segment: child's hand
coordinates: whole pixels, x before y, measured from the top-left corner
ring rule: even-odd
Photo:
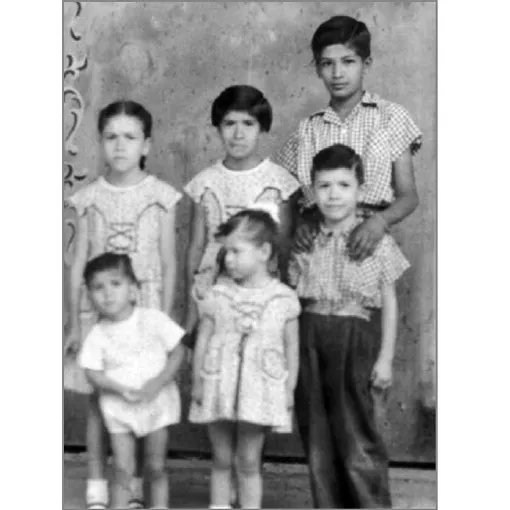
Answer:
[[[196,402],[199,406],[200,405],[202,404],[203,396],[203,381],[201,377],[195,379],[193,384],[192,391],[192,400]]]
[[[371,376],[371,382],[372,386],[375,390],[384,391],[388,390],[392,384],[392,361],[385,358],[379,358],[376,362],[373,368]]]
[[[162,388],[160,382],[156,379],[151,379],[143,385],[139,392],[141,401],[147,402],[151,402],[160,392]]]
[[[354,229],[351,234],[348,242],[350,256],[353,260],[362,261],[369,256],[373,254],[377,245],[383,237],[387,228],[387,224],[383,218],[383,217],[378,214],[374,214]]]
[[[126,389],[122,390],[121,395],[127,402],[134,403],[140,403],[142,400],[142,398],[140,390],[138,390],[130,388],[124,388]]]
[[[295,394],[294,388],[287,386],[286,389],[286,396],[287,408],[290,412],[294,407],[294,392]]]
[[[64,345],[64,355],[76,355],[81,347],[81,337],[79,328],[75,327],[70,330],[66,338]]]

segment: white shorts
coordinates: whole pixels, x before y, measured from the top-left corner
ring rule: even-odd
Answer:
[[[173,424],[179,423],[181,414],[181,408],[179,392],[175,383],[173,383],[161,391],[159,395],[151,402],[136,404],[128,402],[116,395],[101,395],[100,400],[100,405],[107,430],[112,434],[121,433],[132,433],[138,437],[142,437],[163,428]]]

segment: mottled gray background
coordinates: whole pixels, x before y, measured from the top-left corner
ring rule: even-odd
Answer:
[[[373,66],[367,80],[367,88],[405,106],[424,132],[423,148],[415,159],[417,181],[421,202],[419,209],[394,232],[413,266],[399,285],[401,325],[395,362],[396,381],[387,416],[381,416],[393,460],[433,460],[436,451],[431,411],[435,404],[436,178],[436,4],[432,2],[93,2],[86,3],[66,2],[64,9],[64,83],[66,90],[64,106],[64,195],[70,193],[96,176],[101,169],[95,124],[99,109],[111,101],[123,97],[141,101],[155,117],[154,144],[148,162],[149,169],[179,189],[200,170],[221,156],[221,146],[209,121],[210,103],[225,87],[237,83],[249,83],[261,89],[273,104],[275,121],[273,130],[264,140],[265,151],[270,155],[297,126],[298,121],[326,104],[328,97],[311,64],[310,39],[317,26],[333,14],[348,14],[366,22],[373,35]],[[67,444],[83,444],[84,419],[82,397],[65,394],[65,440]],[[202,431],[183,423],[174,434],[173,448],[205,450],[207,444]],[[180,264],[184,263],[188,238],[189,201],[185,200],[179,206],[178,224],[180,245]],[[301,455],[296,436],[273,438],[270,450],[281,455]],[[71,220],[65,224],[64,238],[72,250],[73,224]],[[182,312],[181,284],[176,309]],[[64,210],[64,218],[70,220],[69,210]]]

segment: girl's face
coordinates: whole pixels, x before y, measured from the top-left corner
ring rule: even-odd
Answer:
[[[254,275],[262,269],[267,268],[267,264],[270,257],[270,249],[267,244],[259,246],[244,235],[241,230],[237,230],[222,240],[225,252],[224,259],[225,268],[230,277],[237,281],[243,281]]]
[[[140,170],[140,158],[148,154],[150,147],[150,139],[144,137],[143,124],[138,118],[121,114],[109,119],[102,133],[101,138],[104,155],[107,163],[112,171],[123,173],[128,173],[134,170]]]
[[[258,120],[247,112],[231,111],[225,115],[219,126],[219,134],[224,146],[228,158],[237,161],[246,161],[255,155],[258,147],[259,137],[261,130]]]
[[[92,303],[101,316],[114,320],[123,320],[129,316],[133,303],[136,298],[136,287],[122,271],[117,269],[101,271],[94,275],[89,285],[88,293]]]
[[[354,217],[360,192],[360,187],[353,170],[346,168],[339,168],[337,169],[317,172],[315,177],[313,186],[316,202],[319,209],[323,215],[327,224],[337,224]]]
[[[364,76],[371,63],[370,57],[363,61],[361,57],[357,55],[355,51],[342,44],[335,44],[324,48],[319,61],[316,66],[318,76],[322,79],[332,99],[344,101],[362,90]]]

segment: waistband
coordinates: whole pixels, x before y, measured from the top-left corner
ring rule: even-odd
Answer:
[[[302,306],[303,312],[307,312],[322,315],[330,315],[348,317],[357,317],[369,321],[371,317],[372,313],[375,309],[367,308],[357,303],[345,303],[329,300],[302,300]]]

